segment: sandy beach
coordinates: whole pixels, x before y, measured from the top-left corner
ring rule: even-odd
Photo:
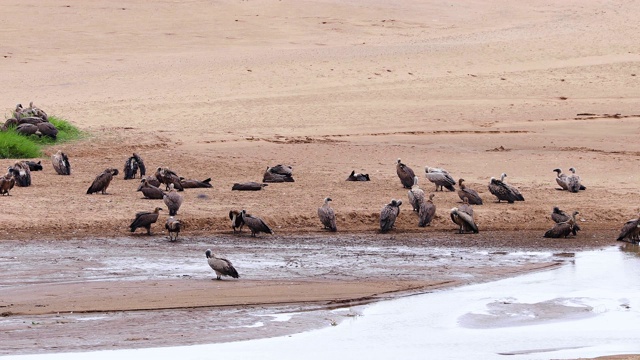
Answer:
[[[170,247],[164,225],[168,212],[162,213],[149,238],[140,230],[132,235],[127,227],[137,212],[165,206],[161,200],[145,200],[137,189],[139,181],[116,176],[105,195],[84,193],[95,177],[107,167],[121,168],[134,151],[144,159],[149,175],[162,165],[188,179],[211,179],[211,189],[187,189],[178,216],[186,225],[180,244],[195,248],[177,253],[181,257],[198,256],[206,267],[203,252],[212,241],[234,256],[234,244],[257,256],[263,243],[328,242],[336,236],[345,244],[352,238],[382,246],[426,241],[433,246],[542,250],[562,253],[613,245],[621,226],[640,212],[638,201],[640,63],[636,21],[640,9],[635,2],[572,1],[486,2],[380,1],[173,1],[75,2],[47,1],[4,1],[0,42],[3,86],[0,92],[5,119],[17,103],[34,104],[73,123],[87,135],[81,140],[48,147],[42,160],[45,170],[32,173],[33,186],[14,189],[0,200],[3,206],[0,239],[22,248],[38,242],[57,243],[73,256],[83,256],[71,249],[103,239],[114,257],[137,241],[149,247]],[[174,290],[204,292],[211,282],[183,281],[155,302],[149,301],[155,278],[104,282],[108,293],[131,295],[117,309],[102,306],[96,296],[80,296],[75,304],[50,302],[45,312],[34,292],[68,293],[54,280],[33,285],[7,280],[0,284],[15,308],[0,308],[6,314],[50,314],[54,311],[127,311],[151,303],[151,309],[229,306],[239,297],[253,304],[347,301],[389,292],[423,289],[438,283],[429,271],[397,282],[379,273],[352,278],[322,277],[313,272],[287,280],[299,282],[300,290],[264,288],[257,270],[253,279],[229,282],[240,285],[224,303],[189,295],[177,296]],[[484,205],[474,207],[480,235],[457,235],[448,210],[462,203],[456,192],[439,192],[424,176],[424,166],[442,167],[482,195]],[[435,192],[436,217],[430,227],[419,228],[395,169],[398,157],[415,171],[425,192]],[[542,234],[553,225],[549,217],[553,207],[579,211],[580,232],[574,239],[542,239]],[[278,164],[292,165],[295,183],[272,184],[257,192],[231,191],[234,182],[261,181],[265,168]],[[233,236],[227,213],[240,208],[265,220],[276,234],[250,238],[247,231]],[[526,200],[514,204],[498,203],[488,190],[489,179],[507,173],[506,181],[519,188]],[[405,201],[394,230],[385,235],[377,233],[380,209],[393,198]],[[575,167],[587,189],[576,194],[558,190],[553,169]],[[327,235],[315,214],[325,196],[330,196],[337,215],[338,235]],[[48,157],[60,149],[70,156],[72,176],[57,176]],[[370,174],[370,182],[345,182],[351,170]],[[52,271],[45,266],[31,267],[24,279]],[[92,279],[79,274],[77,289],[77,294]],[[16,159],[1,159],[5,169]],[[510,276],[507,270],[495,277]]]

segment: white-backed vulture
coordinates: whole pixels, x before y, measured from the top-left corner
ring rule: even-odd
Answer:
[[[165,194],[161,189],[151,184],[147,177],[144,177],[141,181],[138,191],[142,191],[144,198],[151,199],[163,199]]]
[[[229,213],[229,217],[231,221],[231,225],[234,233],[243,231],[242,230],[243,225],[244,227],[244,222],[242,219],[241,212],[236,210],[231,210]]]
[[[147,235],[151,235],[151,225],[157,221],[159,214],[159,212],[163,209],[157,206],[153,212],[140,212],[136,213],[135,218],[130,225],[130,231],[134,233],[136,229],[141,227],[147,229]]]
[[[166,219],[165,228],[168,232],[170,241],[177,241],[178,236],[182,228],[182,224],[180,220],[176,219],[172,216]]]
[[[145,177],[141,177],[141,180],[140,184],[137,190],[137,191],[141,191],[142,186],[143,188],[144,183],[142,180],[146,180],[146,181],[148,184],[158,188],[163,184],[154,176],[143,176]]]
[[[251,236],[256,238],[256,234],[261,232],[271,234],[275,234],[272,230],[263,220],[259,218],[246,213],[246,210],[243,209],[241,212],[241,217],[244,223],[251,231]]]
[[[334,211],[328,203],[333,199],[326,197],[322,206],[318,208],[318,216],[325,229],[327,229],[333,232],[337,231],[336,222],[336,217]]]
[[[234,183],[232,187],[232,190],[243,191],[257,191],[261,190],[265,187],[269,185],[267,184],[255,182],[245,182],[243,183]]]
[[[274,172],[274,167],[267,167],[263,175],[262,183],[274,183],[291,182],[295,182],[291,174],[286,172],[280,173]]]
[[[114,176],[119,174],[118,170],[114,168],[107,168],[100,174],[96,177],[91,185],[87,190],[86,194],[91,194],[99,192],[105,194],[108,187]]]
[[[458,232],[461,234],[469,232],[477,233],[479,232],[474,220],[473,216],[466,212],[462,211],[455,207],[451,209],[450,214],[452,221],[459,226]]]
[[[37,124],[38,131],[39,131],[42,136],[46,136],[54,140],[57,140],[58,130],[52,123],[48,122],[42,122]]]
[[[507,175],[503,173],[500,180],[498,180],[493,177],[491,178],[489,183],[488,188],[491,193],[498,198],[498,202],[501,202],[503,200],[509,203],[513,203],[516,201],[524,201],[524,198],[516,188],[504,182],[503,180]]]
[[[425,201],[425,194],[423,190],[419,188],[418,182],[418,178],[416,175],[414,178],[414,183],[412,187],[408,192],[408,198],[411,205],[414,211],[418,212],[421,204]]]
[[[458,182],[460,189],[456,192],[462,201],[465,197],[468,199],[469,204],[476,205],[482,205],[483,203],[482,199],[476,190],[468,188],[463,183],[465,180],[461,177]]]
[[[155,175],[159,182],[165,184],[167,190],[169,190],[170,183],[171,185],[172,183],[177,191],[183,191],[184,189],[180,182],[180,177],[173,171],[167,168],[163,167],[159,167],[156,172]]]
[[[31,171],[28,165],[23,161],[16,161],[13,166],[9,166],[8,170],[13,176],[15,180],[15,185],[22,187],[27,187],[31,185]]]
[[[555,224],[554,227],[546,231],[544,235],[545,238],[558,238],[562,237],[567,238],[572,232],[575,236],[577,233],[575,226],[575,216],[579,214],[579,211],[574,211],[571,216],[569,220]]]
[[[439,168],[433,168],[426,166],[425,169],[425,174],[428,180],[436,185],[436,191],[438,191],[438,187],[440,187],[440,190],[443,191],[443,187],[448,189],[450,191],[455,191],[455,181],[446,170]]]
[[[421,202],[418,213],[419,221],[418,226],[421,227],[429,226],[436,213],[436,207],[433,201],[434,194],[431,193],[428,200]]]
[[[558,206],[554,207],[551,216],[552,220],[556,223],[560,223],[569,221],[572,217],[561,210],[560,210]],[[574,235],[576,235],[577,231],[581,230],[581,229],[577,223],[574,218],[573,231]],[[576,215],[578,214],[577,212]]]
[[[35,135],[39,135],[37,136],[43,135],[39,132],[37,124],[35,125],[27,123],[23,123],[19,125],[15,128],[15,132],[22,135],[26,136]]]
[[[292,175],[292,166],[279,164],[277,165],[269,168],[269,171],[274,174],[284,175],[287,176],[291,177]]]
[[[351,173],[346,180],[347,181],[370,181],[370,179],[369,174],[356,173],[353,169]]]
[[[71,168],[68,157],[64,152],[59,150],[54,154],[53,154],[51,158],[54,169],[58,175],[71,175]]]
[[[124,180],[132,179],[136,177],[138,170],[140,173],[140,178],[144,177],[146,173],[146,168],[142,159],[137,153],[132,153],[134,154],[125,161],[124,170]]]
[[[8,173],[1,177],[0,178],[0,195],[5,195],[10,196],[9,191],[12,190],[15,184],[15,180],[13,175],[10,171]]]
[[[392,199],[390,203],[385,205],[382,209],[380,216],[380,232],[384,233],[392,229],[398,216],[400,212],[400,208],[402,201],[400,200]]]
[[[177,193],[174,187],[174,183],[169,183],[169,192],[164,194],[163,200],[169,211],[169,216],[175,216],[180,207],[183,202],[183,196]]]
[[[639,213],[638,218],[627,221],[623,226],[616,240],[619,241],[624,241],[632,243],[638,242],[640,239],[640,215]]]
[[[404,188],[410,189],[414,183],[415,174],[413,170],[409,167],[402,163],[400,158],[397,159],[396,168],[397,174]]]
[[[568,191],[575,193],[582,189],[581,180],[580,176],[575,173],[576,172],[575,168],[572,167],[568,169],[570,170],[572,174],[568,176],[567,177],[567,181]]]
[[[233,278],[239,278],[239,274],[230,261],[224,258],[220,258],[209,249],[207,249],[205,253],[208,261],[209,266],[215,271],[217,280],[221,280],[221,276],[229,276]]]
[[[555,179],[557,183],[562,189],[563,190],[568,190],[567,175],[562,173],[562,169],[558,168],[553,169],[553,171],[557,173],[557,174]]]

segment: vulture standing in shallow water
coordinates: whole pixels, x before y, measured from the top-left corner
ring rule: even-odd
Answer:
[[[396,168],[397,174],[404,188],[410,189],[414,183],[415,174],[411,168],[402,163],[400,158],[397,159]]]
[[[14,177],[11,172],[8,172],[8,173],[1,177],[0,178],[0,195],[5,195],[10,196],[9,191],[13,188],[15,184],[15,180]]]
[[[232,186],[232,190],[243,191],[257,191],[261,190],[265,187],[269,185],[267,184],[255,182],[246,182],[244,183],[236,183]]]
[[[483,203],[482,199],[478,193],[478,192],[465,186],[463,183],[465,180],[461,177],[458,182],[460,188],[457,193],[461,200],[464,200],[464,197],[468,199],[469,204],[476,205],[482,205]]]
[[[229,260],[222,258],[218,257],[208,248],[205,253],[206,257],[207,257],[209,266],[215,271],[217,280],[221,280],[221,276],[230,276],[233,278],[240,278],[238,273]]]
[[[157,221],[159,215],[159,211],[163,209],[157,206],[153,212],[137,212],[135,218],[130,225],[130,231],[134,233],[136,229],[141,227],[147,229],[147,235],[151,235],[151,225]]]
[[[146,173],[146,168],[142,159],[138,154],[134,153],[133,152],[133,156],[129,157],[125,162],[124,171],[124,180],[132,179],[136,177],[138,170],[140,171],[140,178],[144,177]]]
[[[461,210],[455,207],[451,209],[450,214],[452,221],[459,226],[459,233],[462,234],[470,231],[474,233],[478,233],[479,232],[474,220],[473,215]]]
[[[435,215],[436,207],[432,200],[435,194],[431,193],[428,200],[421,203],[418,213],[419,220],[418,227],[424,227],[430,224]]]
[[[349,176],[346,180],[347,181],[370,181],[370,178],[368,174],[356,173],[355,170],[352,170],[351,174]]]
[[[408,196],[409,202],[412,206],[413,210],[414,211],[418,212],[421,204],[425,201],[425,194],[423,190],[418,186],[418,178],[416,175],[414,178],[414,183],[412,187],[408,192]]]
[[[170,241],[177,241],[178,235],[180,233],[182,226],[182,222],[181,224],[180,220],[176,219],[172,216],[170,216],[167,220],[165,224],[165,228],[168,232]]]
[[[242,228],[244,225],[244,223],[242,219],[241,212],[240,212],[236,210],[231,210],[229,213],[229,217],[231,221],[231,225],[234,233],[239,232],[241,232]]]
[[[144,198],[151,199],[163,199],[166,193],[159,188],[151,184],[149,180],[145,176],[141,181],[138,191],[142,191]]]
[[[246,210],[243,209],[241,212],[241,218],[243,222],[248,226],[251,231],[251,236],[256,238],[256,234],[262,232],[270,234],[275,234],[264,221],[258,217],[256,217],[246,213]]]
[[[58,175],[71,175],[71,169],[68,157],[66,154],[59,150],[58,149],[57,153],[52,155],[52,164],[55,170]]]
[[[322,206],[318,210],[318,214],[319,218],[325,229],[327,229],[333,232],[337,231],[336,223],[336,219],[334,210],[330,207],[329,203],[333,199],[326,197]]]
[[[27,187],[31,185],[31,172],[29,166],[25,162],[21,161],[16,161],[14,165],[8,168],[8,170],[13,176],[15,180],[15,185],[22,187]]]
[[[119,174],[119,170],[112,168],[107,168],[100,174],[95,178],[91,186],[87,190],[86,194],[91,194],[99,192],[105,194],[108,187],[114,176]]]
[[[392,229],[398,216],[400,212],[400,208],[402,201],[400,200],[392,199],[390,203],[385,205],[381,210],[380,219],[380,232],[384,233]]]
[[[619,241],[625,241],[633,243],[640,240],[640,215],[639,213],[638,218],[627,221],[622,228],[620,233],[616,240]]]
[[[163,167],[159,167],[156,172],[155,175],[158,181],[166,185],[166,190],[170,190],[169,189],[170,184],[173,184],[175,188],[179,191],[185,191],[181,184],[179,176],[171,170]]]
[[[524,198],[516,188],[508,184],[503,181],[507,174],[503,173],[500,180],[498,180],[492,177],[488,186],[489,191],[498,198],[498,202],[501,202],[503,200],[509,203],[514,203],[514,201],[524,201]]]
[[[570,219],[566,221],[560,223],[556,223],[553,228],[546,231],[544,235],[545,238],[558,238],[562,237],[567,238],[572,232],[575,236],[577,234],[577,230],[575,227],[575,216],[579,214],[579,211],[574,211]]]
[[[196,180],[192,179],[185,179],[181,177],[180,178],[180,182],[183,188],[212,188],[212,185],[210,184],[211,178],[208,178],[201,181]]]
[[[432,168],[427,166],[425,169],[425,173],[428,180],[436,185],[436,191],[438,191],[438,187],[440,187],[440,190],[443,191],[443,187],[448,189],[450,191],[456,191],[454,186],[456,182],[449,174],[446,170],[438,168]]]
[[[581,179],[579,175],[575,174],[576,170],[572,167],[568,169],[573,173],[567,177],[567,181],[568,191],[575,193],[579,192],[578,191],[583,189],[583,187],[581,184]]]
[[[163,199],[165,203],[169,210],[169,216],[173,216],[177,215],[177,211],[178,211],[183,201],[183,196],[177,193],[174,187],[173,182],[169,186],[169,192],[164,194]]]

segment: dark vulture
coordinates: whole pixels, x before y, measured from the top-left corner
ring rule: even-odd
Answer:
[[[627,221],[622,228],[616,240],[619,241],[624,241],[633,243],[640,241],[640,213],[638,218]]]
[[[318,216],[325,229],[333,232],[337,231],[336,222],[336,218],[334,210],[330,207],[329,203],[333,199],[326,197],[322,206],[318,208]]]
[[[410,189],[414,183],[415,174],[411,168],[402,163],[400,158],[397,159],[396,168],[397,174],[404,188]]]
[[[431,222],[435,215],[436,207],[432,200],[435,194],[431,193],[428,200],[421,203],[418,213],[419,220],[418,227],[424,227],[430,225]]]
[[[206,257],[207,257],[209,266],[215,271],[217,280],[221,280],[221,276],[230,276],[233,278],[240,278],[238,273],[230,261],[224,258],[217,257],[210,249],[207,249],[205,253]]]
[[[14,186],[15,184],[15,180],[13,175],[10,171],[8,173],[1,177],[0,178],[0,194],[4,196],[5,195],[10,195],[9,192]]]
[[[151,184],[149,180],[145,176],[141,181],[138,191],[142,191],[144,198],[151,199],[163,199],[165,194],[161,189]]]
[[[274,174],[282,175],[291,177],[292,175],[292,166],[291,166],[279,164],[277,165],[269,168],[269,171]]]
[[[185,179],[181,177],[180,178],[180,182],[183,188],[212,188],[211,182],[211,178],[208,178],[201,181],[192,179]]]
[[[448,189],[450,191],[455,191],[455,187],[453,186],[457,183],[455,181],[446,170],[438,168],[425,167],[425,172],[427,179],[436,185],[436,191],[438,191],[438,187],[440,187],[440,190],[443,191],[443,187]]]
[[[41,118],[35,117],[20,117],[18,120],[18,124],[29,124],[37,126],[44,122]]]
[[[554,227],[546,231],[544,235],[545,238],[556,238],[567,237],[571,234],[576,235],[578,230],[575,227],[575,216],[579,214],[579,211],[574,211],[570,219],[566,221],[554,224]]]
[[[13,176],[15,180],[15,185],[22,187],[27,187],[31,185],[31,172],[28,165],[22,161],[16,161],[14,165],[8,168],[8,170]]]
[[[170,216],[167,220],[165,224],[165,228],[168,232],[170,241],[177,241],[178,235],[180,233],[182,226],[182,222],[181,224],[180,220],[176,219],[172,216]]]
[[[130,231],[134,233],[136,229],[141,227],[147,229],[147,235],[151,235],[151,225],[157,221],[159,215],[159,211],[163,209],[157,206],[153,212],[137,212],[135,218],[130,225]]]
[[[273,183],[290,182],[294,182],[294,180],[291,174],[281,173],[283,174],[274,172],[272,167],[267,167],[263,175],[263,178],[262,182],[267,183]]]
[[[59,150],[58,150],[56,154],[53,154],[51,158],[54,169],[58,175],[71,175],[71,169],[68,157],[66,154]]]
[[[507,175],[503,173],[500,180],[498,180],[492,177],[488,186],[489,191],[498,198],[498,202],[501,202],[503,200],[509,203],[513,203],[516,201],[524,201],[524,198],[516,188],[504,182],[503,180]]]
[[[467,213],[473,217],[474,213],[473,209],[470,204],[468,200],[469,199],[465,197],[464,199],[463,197],[463,204],[458,207],[458,211]]]
[[[461,234],[469,232],[477,233],[479,232],[474,220],[473,215],[461,210],[455,207],[451,209],[450,214],[452,221],[459,226],[458,232]]]
[[[382,209],[380,216],[380,232],[384,233],[392,229],[398,216],[400,212],[400,208],[402,201],[400,200],[392,199],[390,203],[385,205]]]
[[[42,136],[46,136],[52,138],[50,139],[56,140],[57,138],[58,130],[52,123],[48,122],[42,122],[38,124],[37,125],[38,130]]]
[[[41,161],[36,162],[38,163],[31,161],[25,161],[25,163],[30,167],[28,168],[32,171],[39,171],[43,170],[43,165],[42,167]]]
[[[163,199],[164,203],[168,208],[170,216],[175,216],[181,205],[183,201],[183,196],[177,193],[174,187],[173,182],[169,186],[169,192],[164,194]]]
[[[167,190],[169,190],[169,185],[173,183],[176,190],[180,191],[184,190],[180,182],[180,177],[176,173],[169,169],[163,167],[159,167],[156,172],[155,175],[159,182],[165,184]]]
[[[133,152],[133,156],[129,157],[125,162],[124,171],[124,180],[132,179],[136,177],[139,170],[140,172],[140,178],[144,177],[146,173],[146,169],[143,161],[141,157],[137,154]]]
[[[256,234],[262,232],[271,234],[275,234],[263,220],[259,218],[246,213],[246,210],[243,209],[241,212],[241,218],[243,222],[248,226],[251,231],[251,236],[256,238]]]
[[[554,206],[551,216],[552,220],[556,223],[560,223],[569,221],[572,217],[570,216],[556,206],[555,208]],[[581,229],[577,223],[574,223],[574,235]]]
[[[346,180],[347,181],[370,181],[370,179],[369,174],[356,173],[354,169]]]
[[[38,126],[36,125],[31,124],[27,123],[22,123],[24,124],[19,124],[15,129],[16,132],[20,134],[25,136],[36,135],[40,136],[41,134],[38,129]]]
[[[261,183],[255,182],[247,182],[243,183],[236,183],[232,186],[232,190],[243,191],[258,191],[263,189],[261,188],[268,186],[268,184]]]
[[[16,127],[19,123],[17,119],[15,118],[10,118],[6,120],[4,124],[0,130],[2,131],[6,131],[11,127]]]
[[[114,168],[107,168],[100,174],[96,177],[91,185],[87,190],[86,194],[91,194],[99,192],[105,194],[108,187],[114,176],[119,174],[118,170]]]
[[[21,117],[19,118],[30,117],[36,117],[44,121],[48,121],[48,117],[46,113],[41,109],[33,105],[33,102],[30,102],[30,106],[27,108],[23,108],[22,104],[17,104],[14,114],[16,118]]]
[[[236,210],[231,210],[229,213],[229,217],[231,221],[231,225],[234,233],[239,232],[241,232],[244,225],[244,223],[242,219],[241,212],[240,212]]]
[[[412,205],[413,211],[419,212],[420,204],[425,201],[425,194],[423,190],[419,188],[418,182],[418,178],[416,175],[414,178],[414,183],[412,187],[408,192],[408,196],[409,202]]]
[[[579,175],[575,174],[576,170],[572,167],[568,169],[573,173],[571,175],[567,176],[567,181],[568,191],[575,193],[576,193],[580,190],[582,190],[581,179]]]
[[[468,188],[463,183],[465,180],[461,177],[458,182],[460,188],[457,192],[461,200],[464,200],[464,197],[468,199],[469,204],[476,205],[482,205],[483,203],[482,199],[478,193],[478,192],[473,189]]]
[[[141,177],[141,181],[137,191],[141,191],[144,182],[142,180],[144,180],[148,181],[146,182],[151,185],[159,188],[161,184],[161,182],[154,176],[144,176],[146,177]]]

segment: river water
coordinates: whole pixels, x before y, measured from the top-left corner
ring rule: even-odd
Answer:
[[[117,358],[121,360],[145,358],[186,360],[219,357],[227,359],[320,359],[335,358],[378,359],[382,358],[467,359],[564,359],[619,354],[640,354],[640,254],[637,246],[626,245],[577,253],[574,261],[556,269],[496,281],[385,301],[357,308],[336,309],[336,315],[342,312],[357,314],[334,326],[282,337],[216,344],[125,350],[10,356],[6,359],[106,359]],[[290,321],[297,313],[268,315],[254,327],[270,321]]]

